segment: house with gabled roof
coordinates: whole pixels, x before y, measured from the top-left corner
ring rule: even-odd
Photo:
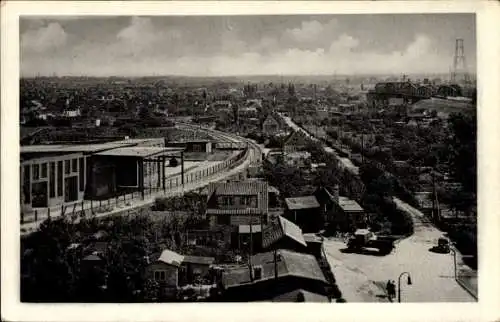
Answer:
[[[283,146],[283,150],[285,153],[289,153],[299,151],[305,151],[310,142],[310,140],[304,132],[299,130],[300,131],[295,131],[290,134],[285,140]]]
[[[298,225],[304,232],[317,232],[323,227],[323,217],[320,205],[314,194],[309,196],[305,196],[288,198],[285,199],[285,208],[284,217]]]
[[[276,135],[277,134],[281,131],[282,127],[278,117],[274,116],[273,114],[269,114],[265,119],[263,122],[262,126],[262,130],[263,134],[270,136]]]
[[[299,253],[283,249],[279,249],[271,252],[260,253],[251,257],[251,265],[238,267],[227,270],[222,275],[221,284],[221,294],[220,301],[229,302],[276,301],[274,300],[297,302],[297,297],[285,299],[290,293],[298,293],[305,291],[316,295],[315,298],[324,301],[330,301],[331,296],[330,291],[330,285],[323,273],[316,259],[313,255]]]
[[[325,224],[336,226],[339,230],[349,230],[349,227],[353,227],[361,228],[365,226],[367,219],[367,215],[363,208],[355,201],[345,196],[339,196],[339,188],[337,184],[331,190],[325,187],[320,188],[314,193],[321,206],[321,210],[324,215]]]
[[[205,278],[208,276],[210,266],[215,262],[215,258],[211,257],[196,256],[182,255],[169,249],[165,249],[159,254],[153,256],[153,260],[146,269],[146,279],[159,283],[163,289],[175,289],[182,284],[191,283],[197,278]]]
[[[268,209],[268,198],[269,190],[267,181],[251,180],[246,181],[218,182],[212,183],[208,186],[206,215],[210,222],[210,226],[214,227],[222,225],[238,227],[240,225],[259,224],[263,224],[267,223]]]

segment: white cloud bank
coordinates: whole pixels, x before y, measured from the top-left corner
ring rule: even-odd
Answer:
[[[128,26],[119,31],[112,42],[100,47],[94,45],[88,40],[66,47],[68,36],[62,26],[56,23],[30,30],[22,35],[21,50],[25,53],[21,66],[21,72],[25,75],[51,75],[55,72],[59,75],[93,75],[97,76],[116,75],[130,76],[141,75],[184,75],[201,76],[287,74],[315,74],[400,73],[448,72],[450,57],[442,57],[436,52],[432,39],[424,34],[417,34],[413,40],[406,48],[388,53],[374,50],[368,51],[359,50],[360,40],[347,34],[335,34],[336,20],[324,24],[314,21],[306,21],[298,28],[285,30],[279,37],[264,36],[258,44],[247,44],[237,36],[237,31],[229,30],[225,32],[220,40],[220,50],[216,53],[204,55],[201,48],[196,50],[197,43],[185,35],[182,30],[159,30],[152,24],[151,19],[134,17]],[[326,45],[306,50],[301,44],[310,43],[319,38],[326,40]],[[283,40],[287,40],[287,46],[282,45]]]

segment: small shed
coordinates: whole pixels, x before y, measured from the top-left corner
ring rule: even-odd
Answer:
[[[147,267],[146,271],[146,275],[147,279],[155,281],[167,287],[177,287],[179,284],[179,269],[184,259],[184,256],[170,250],[163,250],[158,259],[153,262]]]
[[[315,196],[302,196],[304,197],[285,198],[286,207],[285,212],[285,217],[296,224],[301,228],[303,232],[316,232],[320,230],[323,226],[324,217],[322,219],[321,207],[318,201]]]

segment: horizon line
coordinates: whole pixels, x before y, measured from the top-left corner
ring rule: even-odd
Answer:
[[[406,77],[411,76],[434,75],[434,76],[441,75],[449,75],[449,72],[430,72],[406,73],[400,72],[402,73],[357,73],[349,74],[345,73],[333,74],[251,74],[229,75],[198,75],[176,74],[154,75],[155,74],[133,75],[87,75],[83,74],[79,75],[69,74],[63,74],[59,75],[57,74],[49,75],[45,74],[33,75],[20,75],[20,79],[27,78],[76,78],[80,77],[95,78],[123,78],[127,79],[134,78],[155,78],[168,77],[191,78],[224,78],[265,77],[341,77],[352,76],[350,77],[373,76],[401,76],[405,75]],[[476,73],[467,72],[470,75],[476,75]]]

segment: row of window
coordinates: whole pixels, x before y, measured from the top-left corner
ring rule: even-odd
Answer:
[[[254,225],[257,224],[267,224],[268,220],[266,215],[262,215],[261,217],[260,215],[260,222],[257,217],[258,216],[238,216],[240,218],[236,218],[236,221],[241,222],[241,224],[249,224],[251,221]],[[231,219],[237,216],[226,215],[219,215],[217,216],[216,217],[216,221],[217,225],[222,225],[226,226],[231,225]],[[246,218],[242,220],[241,218]]]
[[[49,198],[59,197],[63,197],[63,165],[64,167],[64,172],[66,176],[77,174],[79,178],[79,190],[84,192],[85,184],[85,172],[84,167],[85,165],[84,158],[77,158],[69,160],[48,162],[24,166],[23,189],[24,197],[24,201],[27,205],[31,203],[30,180],[36,181],[46,179],[48,186],[48,192]]]
[[[39,164],[32,164],[33,173],[32,178],[34,180],[47,179],[49,163],[52,168],[55,162],[46,162]],[[64,160],[64,174],[68,175],[79,172],[78,165],[79,158],[68,160]],[[58,161],[58,168],[62,168],[62,161]],[[80,162],[83,163],[83,158],[80,158]],[[28,164],[25,168],[25,173],[28,166],[29,168]]]
[[[158,271],[154,271],[154,280],[158,282],[162,282],[166,281],[166,271],[162,270],[156,270]]]
[[[244,206],[252,208],[257,208],[257,196],[219,196],[218,199],[218,204],[221,206]]]

